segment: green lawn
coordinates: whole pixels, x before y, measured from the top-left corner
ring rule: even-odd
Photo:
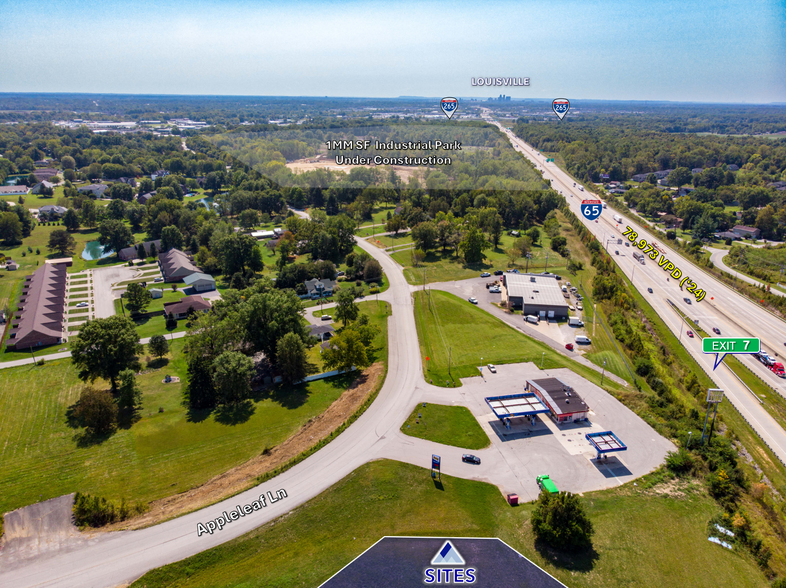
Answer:
[[[473,450],[487,447],[490,443],[486,434],[480,426],[470,410],[462,406],[450,406],[428,403],[424,407],[422,403],[417,405],[411,414],[401,427],[402,432],[411,436],[439,443]]]
[[[378,235],[374,238],[367,239],[369,242],[382,248],[398,246],[402,246],[406,244],[411,244],[412,242],[411,232],[399,232],[398,234],[390,235]]]
[[[425,269],[427,283],[443,282],[477,277],[478,273],[511,267],[532,272],[550,271],[564,274],[567,260],[550,249],[550,238],[541,232],[541,242],[532,249],[532,257],[529,262],[524,258],[520,258],[511,266],[505,251],[510,248],[516,238],[506,234],[502,236],[499,246],[485,251],[486,258],[483,262],[475,264],[466,264],[449,251],[444,253],[440,250],[430,251],[419,268],[413,267],[411,250],[399,251],[391,254],[392,258],[404,267],[404,274],[409,284],[418,285],[423,283],[423,270]]]
[[[171,342],[175,357],[163,368],[137,377],[144,393],[141,420],[128,429],[120,429],[108,439],[92,444],[81,439],[78,431],[67,424],[67,409],[76,401],[83,386],[69,360],[51,361],[42,366],[27,366],[0,371],[0,486],[0,513],[75,491],[93,493],[111,498],[148,501],[188,490],[282,442],[310,419],[324,411],[344,390],[353,377],[347,376],[320,380],[290,389],[279,388],[255,397],[247,418],[204,412],[190,413],[182,402],[181,388],[187,374],[183,352],[184,339]],[[181,384],[162,384],[165,374],[181,377]],[[375,351],[375,359],[386,358],[386,344]]]
[[[395,210],[397,204],[383,204],[375,207],[372,215],[372,219],[367,219],[360,222],[358,227],[362,227],[374,224],[386,223],[388,211],[392,214]]]
[[[490,363],[499,364],[533,361],[539,366],[543,359],[543,369],[565,367],[598,384],[602,375],[593,370],[575,362],[542,343],[528,337],[495,317],[464,300],[446,292],[432,290],[415,292],[415,317],[426,380],[433,380],[434,385],[445,386],[448,379],[453,385],[460,386],[459,378],[481,375],[477,366]],[[605,383],[606,388],[614,384],[606,378]],[[448,372],[449,354],[451,361],[450,376]]]
[[[482,482],[459,479],[443,475],[439,488],[432,482],[428,470],[407,464],[385,460],[368,463],[298,509],[237,539],[184,560],[147,573],[132,585],[141,588],[201,588],[224,586],[251,588],[312,588],[319,585],[385,535],[453,537],[498,537],[571,588],[657,588],[679,586],[723,588],[763,588],[770,585],[750,558],[722,549],[707,540],[706,522],[718,509],[703,493],[689,490],[676,496],[629,485],[602,492],[587,493],[583,499],[595,528],[594,551],[574,556],[552,557],[536,548],[530,522],[533,504],[510,508],[496,487]]]

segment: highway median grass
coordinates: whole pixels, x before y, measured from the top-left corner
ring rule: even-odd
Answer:
[[[401,427],[402,432],[411,436],[447,445],[473,450],[485,448],[490,444],[488,437],[480,426],[470,410],[462,406],[449,406],[431,403],[426,403],[425,408],[422,403],[417,405],[411,414]]]
[[[583,500],[595,528],[594,551],[556,557],[536,548],[530,521],[533,507],[531,503],[515,508],[508,506],[497,488],[489,484],[442,475],[441,487],[436,488],[427,469],[392,461],[382,460],[365,464],[326,491],[286,515],[243,536],[179,562],[149,572],[132,585],[137,588],[241,586],[245,588],[311,588],[318,586],[383,536],[498,537],[571,588],[603,588],[683,586],[711,586],[715,588],[749,588],[769,586],[765,578],[749,557],[725,550],[707,541],[706,523],[718,508],[703,492],[684,484],[677,488],[663,485],[645,488],[643,483],[585,494]]]

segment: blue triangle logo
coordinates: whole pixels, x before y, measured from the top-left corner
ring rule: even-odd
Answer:
[[[464,560],[456,548],[452,545],[450,541],[446,541],[434,557],[431,562],[432,565],[466,565]]]

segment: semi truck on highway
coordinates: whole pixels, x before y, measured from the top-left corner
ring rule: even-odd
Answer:
[[[644,255],[638,251],[635,251],[633,254],[634,259],[643,265],[645,264],[644,257]]]

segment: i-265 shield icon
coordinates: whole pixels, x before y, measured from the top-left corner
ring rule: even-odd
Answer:
[[[458,100],[453,97],[446,97],[441,100],[441,108],[450,120],[457,109],[458,105]]]
[[[552,106],[553,110],[561,121],[570,109],[570,104],[568,99],[563,99],[553,99]]]

